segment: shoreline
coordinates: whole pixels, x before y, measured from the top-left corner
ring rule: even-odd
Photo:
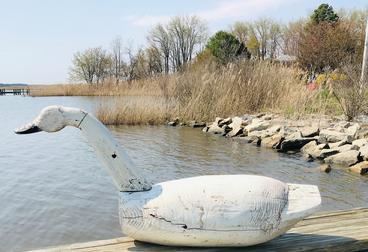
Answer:
[[[303,157],[307,162],[321,161],[320,170],[327,173],[331,171],[331,165],[335,165],[346,167],[346,170],[363,175],[368,174],[368,122],[364,122],[366,118],[360,121],[352,122],[346,121],[340,117],[336,117],[320,116],[319,118],[311,116],[310,117],[298,120],[288,119],[279,115],[264,113],[254,115],[246,114],[247,115],[224,118],[216,117],[215,121],[205,124],[192,121],[188,124],[180,124],[190,126],[196,128],[203,126],[202,131],[207,134],[214,134],[262,147],[289,154],[302,153]],[[168,123],[169,126],[175,126],[179,125],[179,121],[177,120]]]

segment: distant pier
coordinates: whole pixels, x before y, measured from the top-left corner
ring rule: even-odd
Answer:
[[[30,95],[30,89],[27,87],[18,88],[16,87],[1,87],[0,90],[0,95],[19,95],[26,96]]]

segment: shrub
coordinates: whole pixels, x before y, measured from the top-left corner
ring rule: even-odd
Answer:
[[[327,4],[321,4],[318,8],[314,10],[313,14],[311,15],[311,19],[314,23],[327,22],[336,22],[339,20],[339,16],[334,12],[333,7]]]
[[[364,112],[367,112],[367,106],[368,104],[366,98],[367,94],[367,90],[366,86],[361,86],[360,75],[360,69],[356,67],[346,66],[342,70],[345,77],[332,82],[332,93],[336,98],[341,108],[348,120],[352,120],[357,116]]]
[[[219,61],[223,63],[226,63],[235,59],[241,58],[245,58],[249,59],[250,55],[245,45],[240,41],[236,37],[230,33],[222,31],[218,31],[214,36],[212,36],[209,40],[206,46]]]

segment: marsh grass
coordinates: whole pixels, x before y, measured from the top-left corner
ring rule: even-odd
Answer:
[[[131,99],[125,97],[121,97],[121,99],[118,99],[113,102],[106,102],[100,105],[96,115],[104,124],[109,125],[117,125],[121,124],[132,125],[138,125],[142,124],[147,125],[156,125],[164,123],[172,118],[173,114],[172,115],[173,110],[168,107],[168,102],[160,97],[144,97],[138,96]]]
[[[175,84],[176,90],[174,96],[178,102],[178,115],[186,120],[191,119],[208,121],[213,119],[217,116],[224,117],[265,111],[270,112],[282,113],[288,107],[293,107],[293,113],[304,113],[305,106],[313,96],[305,89],[305,82],[296,68],[292,68],[268,62],[244,62],[239,64],[232,64],[225,67],[207,66],[191,72],[187,72],[178,77]]]
[[[156,78],[147,78],[149,79],[131,81],[129,82],[125,81],[118,84],[113,80],[107,81],[103,84],[98,85],[82,84],[66,84],[44,85],[34,85],[30,86],[31,96],[98,96],[143,96],[147,95],[154,96],[162,96],[163,93],[161,89],[162,83],[169,80],[171,76],[162,77]]]
[[[149,103],[141,99],[136,99],[134,105],[128,104],[123,100],[112,105],[102,105],[98,111],[98,117],[106,124],[161,124],[176,117],[185,122],[193,120],[210,122],[217,116],[224,117],[240,115],[247,113],[267,112],[280,113],[288,117],[300,117],[308,113],[318,113],[322,111],[317,109],[322,107],[315,104],[317,93],[306,90],[304,75],[296,68],[268,62],[241,62],[236,64],[230,64],[226,66],[219,66],[215,64],[207,64],[198,66],[168,77],[155,78],[154,83],[144,81],[144,83],[136,82],[142,87],[146,85],[154,85],[157,97],[161,98]]]
[[[112,125],[125,124],[133,125],[138,124],[161,124],[176,117],[185,122],[191,120],[211,122],[216,116],[225,117],[250,113],[265,112],[280,113],[288,117],[300,117],[309,113],[324,113],[326,109],[322,99],[318,99],[319,90],[312,92],[306,89],[306,80],[304,75],[298,68],[265,61],[259,62],[253,62],[245,61],[222,66],[212,63],[198,64],[182,72],[170,75],[130,82],[124,82],[119,85],[108,83],[97,87],[79,84],[75,85],[60,85],[32,93],[34,95],[78,95],[121,96],[121,98],[111,102],[102,103],[98,109],[97,116],[103,123]],[[127,96],[135,96],[135,99],[123,99]]]

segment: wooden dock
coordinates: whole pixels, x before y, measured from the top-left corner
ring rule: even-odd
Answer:
[[[21,95],[26,96],[30,95],[30,89],[28,88],[0,88],[0,95],[5,95],[9,94],[16,95]]]
[[[251,247],[241,248],[188,248],[168,247],[139,242],[127,237],[113,239],[88,242],[38,250],[34,251],[41,252],[57,252],[66,251],[93,252],[142,251],[242,251],[249,252],[272,251],[347,251],[368,251],[368,208],[357,209],[318,214],[305,219],[298,224],[286,234],[267,243]]]

